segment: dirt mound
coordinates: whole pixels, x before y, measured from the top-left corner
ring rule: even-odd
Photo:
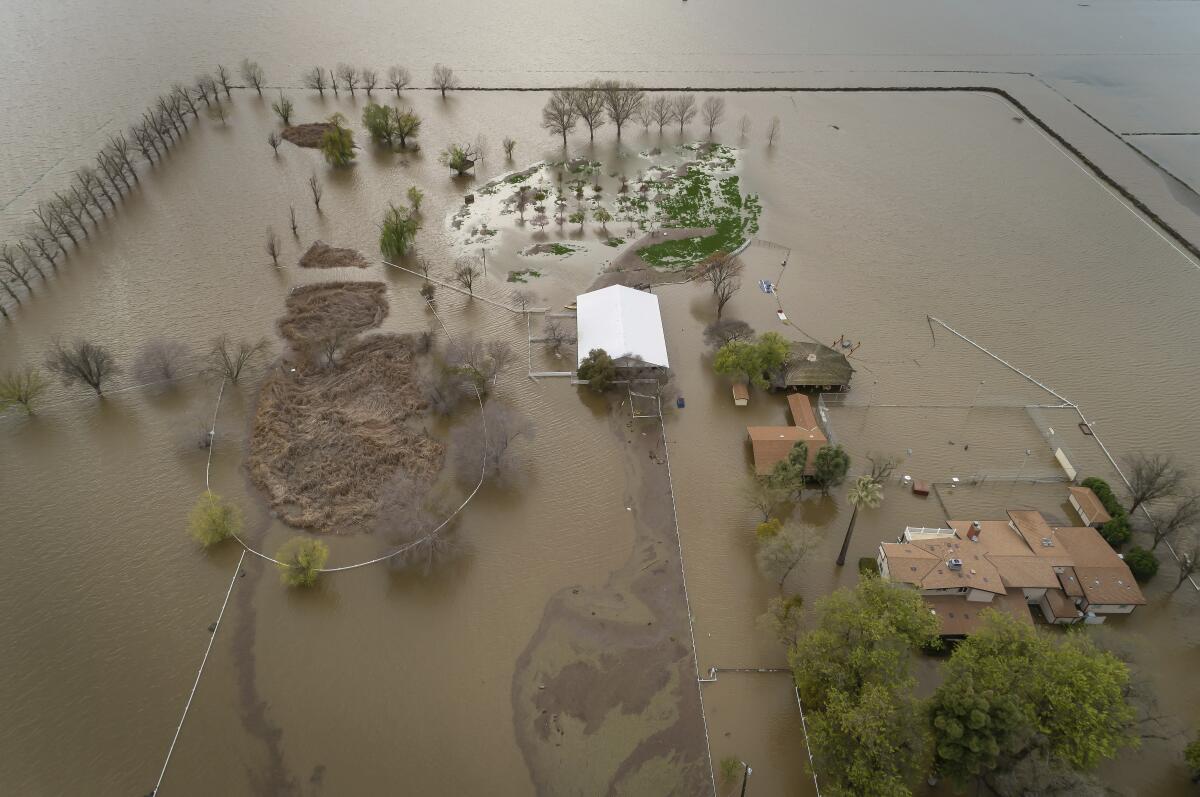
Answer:
[[[418,359],[411,336],[390,334],[360,335],[362,330],[378,325],[387,311],[381,283],[329,283],[298,288],[287,300],[288,314],[279,322],[281,333],[299,350],[342,329],[353,336],[325,359],[302,358],[268,375],[259,394],[246,463],[252,482],[267,493],[272,509],[289,525],[320,532],[345,533],[370,529],[377,514],[381,487],[399,471],[417,481],[428,482],[441,469],[445,447],[412,421],[429,407],[418,382]]]
[[[299,260],[299,266],[303,268],[367,268],[371,263],[360,253],[354,249],[332,247],[317,239],[309,248]]]
[[[332,128],[331,123],[320,122],[316,123],[309,123],[285,127],[281,134],[283,139],[297,146],[312,148],[319,148],[323,137],[326,131]]]
[[[297,287],[288,296],[285,304],[287,312],[278,324],[280,335],[296,349],[331,339],[340,340],[379,326],[388,313],[385,284],[379,282],[326,282]]]

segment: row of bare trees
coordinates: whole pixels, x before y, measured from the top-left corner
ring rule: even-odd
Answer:
[[[255,341],[235,341],[223,335],[214,340],[204,355],[202,364],[197,368],[197,357],[190,347],[180,341],[159,339],[148,341],[139,351],[131,369],[138,387],[167,386],[184,377],[198,373],[224,379],[236,384],[251,362],[264,356],[270,350],[266,339]],[[66,387],[86,387],[101,398],[112,379],[123,370],[109,348],[90,340],[79,338],[67,343],[56,340],[44,358],[43,365],[48,372],[58,377]],[[22,369],[0,374],[0,410],[12,405],[19,405],[32,416],[46,384],[38,368],[29,366]]]
[[[673,95],[657,94],[650,96],[634,84],[612,80],[594,80],[582,86],[553,91],[542,111],[542,126],[552,134],[561,136],[565,148],[568,135],[581,125],[587,128],[590,140],[594,141],[595,132],[609,121],[615,125],[618,141],[626,123],[632,119],[647,129],[656,124],[660,135],[666,126],[678,123],[680,134],[699,115],[711,139],[715,129],[725,120],[726,106],[724,98],[710,95],[699,106],[695,94],[686,92]],[[780,120],[775,116],[768,125],[767,136],[768,145],[773,145],[780,131]],[[749,136],[751,124],[748,116],[743,116],[739,124],[739,134],[743,139]]]
[[[357,90],[363,90],[369,99],[377,89],[395,91],[397,98],[412,82],[411,72],[405,67],[393,64],[384,75],[372,67],[355,67],[346,63],[339,63],[332,70],[316,65],[301,75],[304,87],[318,91],[323,98],[325,90],[332,90],[337,97],[342,89],[356,97]],[[447,91],[458,86],[458,81],[452,69],[441,64],[435,64],[431,77],[432,85],[441,92],[443,99]]]
[[[19,304],[33,292],[34,284],[56,270],[71,248],[78,248],[139,182],[138,168],[143,163],[152,165],[162,161],[203,110],[210,111],[231,98],[232,76],[229,68],[219,65],[215,73],[197,77],[193,85],[174,84],[169,92],[160,95],[126,131],[112,134],[91,163],[76,170],[69,185],[35,207],[27,230],[17,241],[0,244],[0,316],[9,318],[6,302]],[[263,72],[254,61],[244,60],[241,67],[243,81],[261,91]]]

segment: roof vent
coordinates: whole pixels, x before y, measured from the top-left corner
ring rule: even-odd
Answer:
[[[1043,537],[1041,540],[1041,546],[1044,548],[1049,548],[1054,547],[1054,541],[1049,537]]]
[[[963,563],[961,559],[956,558],[948,559],[947,565],[950,570],[958,571],[962,569]]]

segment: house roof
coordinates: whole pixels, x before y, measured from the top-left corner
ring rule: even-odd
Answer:
[[[798,441],[803,441],[807,444],[808,450],[806,473],[811,473],[817,452],[827,441],[819,429],[811,430],[795,426],[783,426],[771,427],[754,426],[746,428],[751,443],[756,474],[762,475],[769,474],[777,463],[785,459]]]
[[[782,377],[779,381],[785,386],[808,387],[831,385],[845,386],[849,383],[854,370],[845,355],[825,345],[813,342],[800,342],[794,341],[789,343],[789,359]]]
[[[1055,568],[1060,584],[1061,590],[1065,595],[1073,597],[1084,597],[1084,592],[1073,567],[1057,567]]]
[[[935,596],[923,596],[923,600],[938,619],[941,627],[939,632],[943,636],[967,636],[976,631],[982,621],[981,613],[989,609],[1007,614],[1026,624],[1032,625],[1033,621],[1027,604],[1021,594],[1004,594],[995,597],[988,603],[967,601],[960,596],[953,595]]]
[[[1103,504],[1093,490],[1087,487],[1073,485],[1068,487],[1070,495],[1074,498],[1082,512],[1086,515],[1085,522],[1094,523],[1105,523],[1111,520],[1111,516],[1106,510]]]
[[[658,298],[653,294],[619,285],[615,285],[576,296],[577,314],[578,362],[582,363],[592,349],[604,349],[615,361],[628,356],[650,365],[665,367],[669,365]]]
[[[1088,603],[1102,605],[1144,604],[1146,600],[1124,560],[1114,551],[1097,531],[1090,527],[1065,527],[1054,529],[1054,533],[1071,555],[1074,563],[1074,571]]]
[[[819,431],[819,426],[812,408],[811,402],[808,396],[802,393],[789,393],[787,399],[794,425],[806,429]]]
[[[1078,617],[1080,613],[1073,600],[1061,589],[1049,589],[1046,593],[1047,604],[1055,618],[1062,619],[1074,619]]]

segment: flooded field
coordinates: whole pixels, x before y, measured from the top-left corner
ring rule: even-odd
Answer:
[[[726,673],[696,689],[696,670],[783,667],[784,651],[754,625],[773,589],[753,569],[753,516],[738,496],[749,463],[745,425],[785,421],[784,401],[755,390],[749,407],[734,407],[704,348],[700,330],[716,315],[708,285],[659,287],[670,357],[687,407],[667,413],[663,448],[654,421],[636,421],[560,380],[530,381],[521,356],[501,376],[495,393],[534,418],[538,434],[523,446],[527,473],[513,492],[485,489],[463,512],[464,557],[427,578],[374,567],[326,578],[314,592],[285,591],[272,568],[246,560],[163,787],[170,793],[357,794],[396,788],[427,793],[593,793],[703,793],[711,784],[709,763],[734,754],[752,765],[755,794],[812,794],[799,718],[786,674]],[[1166,449],[1199,470],[1200,430],[1182,423],[1197,387],[1195,267],[998,98],[980,94],[807,94],[731,95],[718,140],[738,150],[738,178],[764,206],[742,289],[724,311],[762,331],[860,341],[850,406],[833,410],[837,436],[853,454],[913,449],[905,468],[934,477],[982,472],[1033,477],[1052,471],[1039,422],[1018,407],[1047,395],[926,320],[930,313],[1037,375],[1083,407],[1114,454]],[[185,516],[204,484],[207,453],[196,444],[215,412],[218,383],[194,375],[172,392],[114,391],[103,402],[53,386],[37,418],[0,417],[0,483],[13,568],[0,593],[7,608],[0,699],[11,719],[0,732],[0,792],[62,794],[88,782],[96,793],[146,793],[153,785],[238,555],[231,545],[206,556],[184,537]],[[226,125],[204,119],[0,334],[0,368],[38,361],[55,336],[89,335],[127,364],[146,340],[176,338],[201,351],[216,335],[272,339],[290,287],[330,279],[384,281],[391,309],[382,331],[421,331],[432,324],[414,276],[382,266],[314,273],[293,266],[314,239],[376,255],[381,212],[414,184],[426,192],[416,250],[444,278],[465,246],[452,223],[466,193],[531,164],[563,158],[560,145],[538,127],[543,93],[419,93],[405,99],[424,117],[420,153],[390,154],[369,146],[358,122],[364,100],[294,93],[301,122],[345,112],[362,147],[356,166],[335,173],[313,151],[265,145],[274,121],[266,101],[240,91]],[[1167,563],[1145,606],[1117,628],[1140,640],[1137,659],[1185,728],[1200,705],[1200,692],[1176,688],[1198,661],[1192,590],[1166,595],[1173,567]],[[294,532],[272,518],[242,468],[262,367],[221,399],[212,462],[212,487],[245,507],[251,539],[270,552]],[[847,518],[841,500],[810,495],[796,511],[822,533],[798,583],[806,602],[857,579],[855,569],[832,566]],[[590,221],[581,233],[593,255],[552,259],[526,286],[557,309],[591,284],[608,256],[608,234]],[[605,173],[638,170],[642,151],[693,143],[700,131],[649,133],[636,126],[618,147],[609,129],[571,139],[571,154],[606,164]],[[507,339],[524,354],[527,328],[522,316],[443,290],[436,304],[451,334]],[[1128,754],[1105,774],[1118,789],[1184,793],[1179,739]],[[937,525],[942,507],[890,489],[882,507],[859,518],[849,562],[910,525]],[[486,141],[476,175],[453,179],[435,158],[447,141]],[[490,253],[481,297],[503,298],[525,242]],[[330,539],[333,566],[384,553],[388,541],[358,533]],[[635,679],[600,655],[610,645],[655,663]],[[668,449],[689,609],[681,609],[683,583],[664,474]],[[268,225],[283,239],[282,270],[273,268],[263,246]],[[315,172],[326,186],[320,214],[314,212],[306,183]],[[767,120],[778,114],[784,132],[771,149],[763,141]],[[616,679],[635,682],[635,702],[602,687]],[[1106,467],[1096,453],[1071,440],[1087,468]],[[544,240],[570,242],[577,231],[549,226]],[[512,163],[498,147],[503,135],[518,140]],[[1010,499],[981,495],[978,505],[993,512]],[[777,297],[756,290],[758,278],[779,282]],[[552,368],[555,359],[534,348],[534,368]],[[735,132],[743,113],[754,122],[745,142]],[[297,209],[299,236],[287,230],[288,206]],[[780,304],[796,328],[779,325]]]

